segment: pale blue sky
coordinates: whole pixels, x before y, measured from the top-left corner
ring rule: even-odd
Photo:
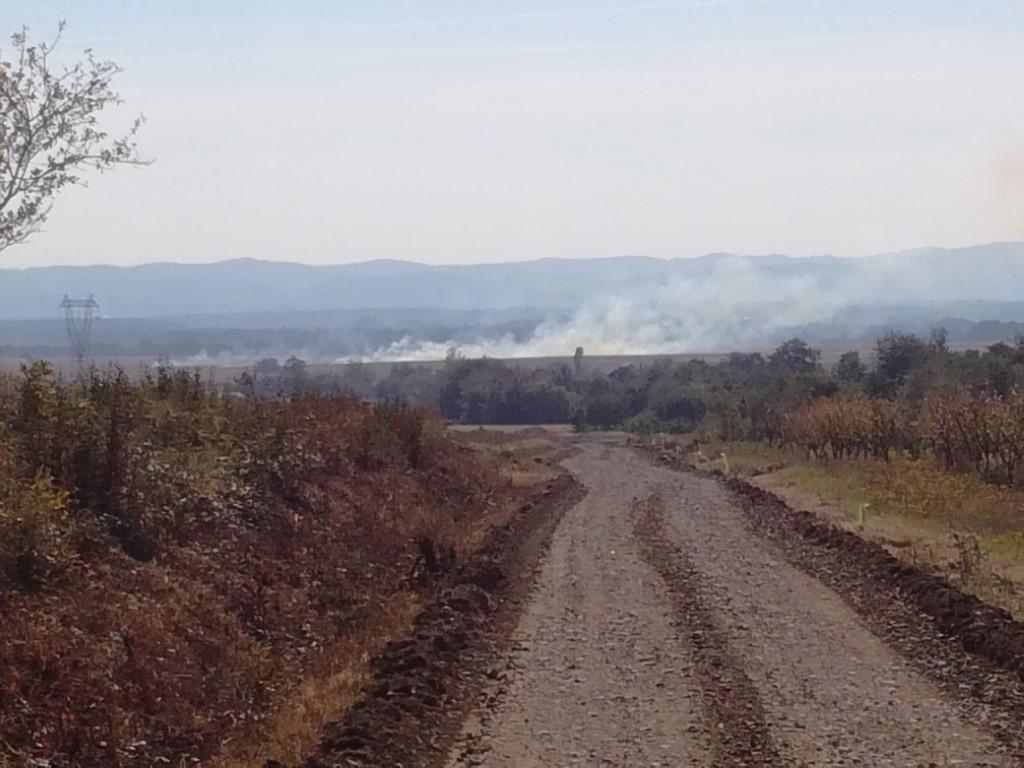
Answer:
[[[521,2],[377,2],[0,0],[0,32],[27,24],[41,37],[67,18],[66,53],[89,47],[123,65],[120,88],[128,103],[117,122],[140,110],[150,118],[140,141],[155,166],[97,177],[90,188],[62,194],[47,229],[27,245],[0,252],[0,266],[69,263],[135,263],[155,260],[208,261],[245,256],[322,263],[394,258],[444,263],[635,254],[688,257],[710,251],[861,254],[924,245],[956,245],[1024,237],[1024,6],[1022,0],[931,0],[924,2],[753,0],[557,0]]]

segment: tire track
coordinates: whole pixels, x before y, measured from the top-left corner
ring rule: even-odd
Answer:
[[[711,745],[717,765],[733,768],[760,766],[767,768],[792,764],[782,758],[773,740],[758,691],[746,673],[741,662],[730,649],[728,640],[705,601],[699,572],[681,549],[670,542],[666,536],[664,504],[659,494],[655,493],[634,503],[634,535],[645,560],[662,578],[676,610],[678,624],[685,633],[693,652],[697,681],[704,693],[702,700],[706,720],[710,725]]]
[[[508,661],[509,681],[503,690],[483,704],[465,726],[462,744],[451,753],[448,768],[567,768],[571,766],[621,768],[633,766],[672,768],[723,764],[713,758],[690,649],[659,575],[645,562],[631,534],[630,501],[648,485],[606,470],[611,463],[587,449],[587,454],[565,462],[589,489],[586,499],[564,515],[541,570],[534,596],[514,635]]]
[[[925,768],[929,766],[1017,766],[1005,744],[1000,744],[987,708],[966,707],[965,691],[944,690],[918,668],[917,659],[935,652],[923,645],[905,655],[851,603],[845,587],[830,586],[826,573],[808,574],[788,561],[780,547],[750,530],[750,517],[736,497],[715,480],[653,468],[646,472],[624,455],[617,458],[624,472],[646,477],[652,488],[662,489],[665,506],[664,526],[667,540],[685,552],[701,574],[705,600],[759,693],[774,742],[785,757],[812,766],[869,766],[880,768]],[[877,582],[875,601],[897,605]],[[955,660],[948,651],[935,654],[934,662],[939,666]]]

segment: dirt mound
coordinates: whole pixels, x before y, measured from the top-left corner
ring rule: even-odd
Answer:
[[[501,645],[513,629],[522,600],[528,595],[534,569],[562,512],[583,493],[573,478],[565,476],[544,487],[541,502],[524,505],[520,515],[496,531],[480,555],[457,572],[417,620],[411,637],[392,643],[374,663],[374,681],[345,719],[328,729],[318,754],[306,763],[306,768],[326,768],[337,765],[428,765],[443,758],[465,714],[488,677]]]
[[[1002,668],[1024,676],[1024,627],[1006,611],[986,604],[976,597],[962,592],[943,577],[899,560],[880,545],[820,520],[810,513],[791,509],[778,495],[731,477],[726,482],[731,489],[756,508],[756,512],[762,516],[767,512],[787,523],[806,540],[845,553],[886,582],[894,584],[905,599],[933,620],[940,631],[958,640],[966,650]]]

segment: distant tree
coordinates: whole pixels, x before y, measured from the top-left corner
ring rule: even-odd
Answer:
[[[569,422],[574,414],[580,407],[580,397],[563,387],[555,385],[544,385],[529,389],[525,394],[523,405],[526,423],[552,424]]]
[[[990,355],[987,360],[985,375],[987,388],[999,395],[1004,397],[1010,394],[1017,384],[1017,374],[1014,366],[1004,357]]]
[[[794,338],[785,342],[770,355],[769,362],[774,368],[788,372],[801,374],[812,373],[817,369],[820,356],[819,351],[812,348],[804,341],[798,338]]]
[[[866,372],[866,368],[862,362],[858,351],[854,350],[842,354],[836,366],[835,371],[836,378],[843,383],[859,383],[864,379]]]
[[[758,371],[764,364],[764,360],[761,354],[756,352],[751,354],[741,353],[730,353],[727,358],[729,366],[743,373],[749,374]]]
[[[438,397],[438,407],[442,415],[447,419],[457,421],[462,420],[464,401],[462,383],[464,376],[457,366],[449,363],[444,374]]]
[[[651,386],[648,397],[648,406],[660,421],[673,425],[667,431],[689,431],[696,427],[708,410],[707,404],[676,377],[662,377]]]
[[[9,61],[0,57],[0,250],[25,241],[43,225],[49,215],[54,197],[65,186],[86,184],[81,172],[90,169],[104,171],[119,165],[145,164],[138,156],[135,137],[143,122],[143,117],[137,117],[125,134],[115,138],[99,127],[99,112],[122,101],[110,85],[121,69],[113,62],[97,60],[87,49],[84,60],[71,65],[59,66],[50,59],[66,26],[61,22],[54,43],[30,43],[27,28],[13,35]]]
[[[380,400],[395,400],[418,405],[432,405],[440,408],[440,389],[442,385],[442,373],[435,372],[430,367],[401,363],[392,367],[387,376],[376,384],[375,396]]]
[[[584,350],[582,346],[578,346],[575,351],[573,359],[573,370],[574,376],[578,379],[582,377],[582,365],[584,353]]]
[[[275,375],[281,372],[281,367],[277,358],[271,357],[260,359],[254,366],[254,372],[263,375]]]
[[[625,365],[612,370],[608,375],[609,380],[621,385],[628,385],[636,383],[640,380],[640,371],[635,365]]]
[[[877,340],[876,345],[877,364],[873,377],[872,388],[876,394],[891,397],[905,384],[912,373],[925,365],[930,357],[931,349],[925,341],[916,335],[891,332]]]
[[[930,336],[930,345],[934,351],[943,354],[948,353],[948,332],[945,327],[941,326],[933,329]]]
[[[625,404],[621,399],[611,392],[599,392],[588,395],[585,399],[585,414],[584,421],[587,426],[605,430],[619,426],[628,415]]]
[[[555,364],[549,367],[552,381],[556,385],[568,388],[572,387],[573,383],[573,376],[569,367],[564,364]]]
[[[309,384],[309,375],[306,362],[294,356],[290,356],[283,366],[283,371],[284,375],[292,394],[298,394],[306,390]]]
[[[343,369],[340,377],[342,390],[366,398],[372,397],[376,388],[373,374],[365,364],[359,361],[347,363]]]
[[[989,354],[997,358],[1012,359],[1015,351],[1013,347],[1004,342],[998,342],[989,346],[987,350]]]

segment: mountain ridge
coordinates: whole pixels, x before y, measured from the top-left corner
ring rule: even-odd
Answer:
[[[547,258],[516,262],[438,265],[387,259],[332,265],[317,265],[243,258],[200,264],[161,262],[131,266],[50,266],[0,270],[0,319],[54,317],[62,295],[95,295],[105,315],[117,317],[164,317],[188,314],[431,306],[446,309],[507,309],[521,305],[564,310],[579,308],[595,295],[630,297],[652,287],[721,279],[757,284],[758,279],[807,281],[807,290],[850,290],[852,300],[862,301],[874,292],[893,300],[1015,300],[1024,289],[1024,242],[997,242],[957,248],[930,247],[861,257],[761,255],[751,256],[718,252],[692,258],[662,258],[639,255],[581,259]]]

